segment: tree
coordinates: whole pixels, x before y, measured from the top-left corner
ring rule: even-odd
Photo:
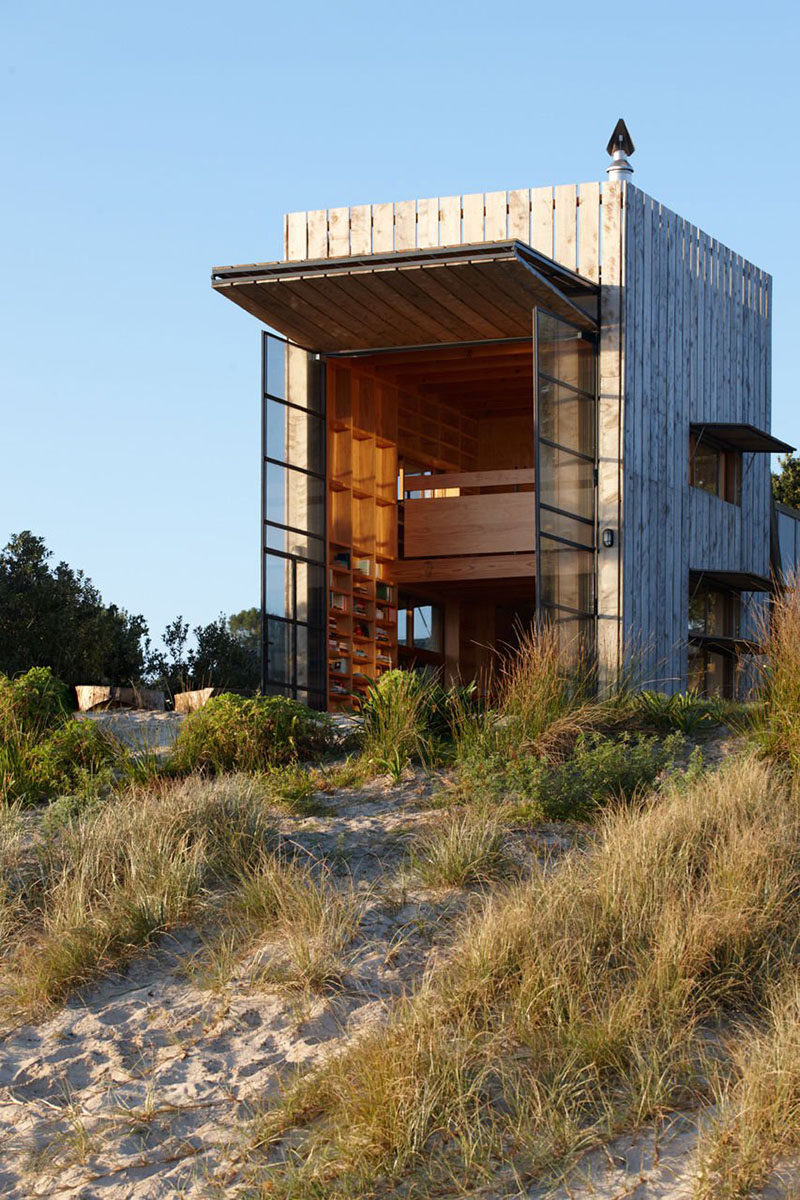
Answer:
[[[197,625],[192,631],[196,646],[186,650],[189,626],[180,615],[167,626],[162,639],[166,651],[148,652],[148,674],[154,686],[160,686],[172,695],[179,691],[210,686],[250,694],[258,689],[260,674],[260,609],[251,609],[227,618],[222,614],[207,625]]]
[[[0,554],[0,672],[12,675],[45,665],[68,684],[85,683],[127,684],[140,681],[144,669],[143,642],[148,630],[142,615],[132,615],[114,605],[105,605],[90,579],[64,562],[50,566],[52,555],[41,538],[26,530],[13,536]]]
[[[792,507],[800,509],[800,459],[791,453],[779,459],[781,469],[779,474],[772,473],[772,487],[775,500]]]

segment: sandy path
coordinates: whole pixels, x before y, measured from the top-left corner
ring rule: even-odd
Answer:
[[[371,1022],[384,1018],[387,1004],[418,979],[434,948],[447,939],[448,917],[463,909],[464,898],[456,894],[436,897],[397,887],[395,872],[405,853],[407,839],[430,819],[428,786],[424,781],[399,789],[378,781],[360,794],[333,796],[337,811],[331,817],[283,818],[279,823],[284,838],[317,857],[324,855],[365,892],[365,913],[338,994],[307,998],[267,991],[251,982],[249,957],[221,992],[201,988],[192,976],[191,965],[202,944],[197,932],[187,928],[168,938],[152,953],[138,958],[122,976],[107,978],[74,999],[48,1021],[13,1030],[0,1043],[0,1195],[16,1200],[31,1196],[109,1197],[118,1200],[206,1196],[211,1178],[224,1184],[235,1165],[237,1133],[255,1105],[273,1094],[290,1069],[312,1063]]]

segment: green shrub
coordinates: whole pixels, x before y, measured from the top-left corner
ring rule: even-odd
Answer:
[[[177,773],[200,771],[211,774],[234,770],[253,772],[320,754],[331,745],[332,726],[328,717],[290,699],[279,696],[247,698],[229,692],[209,701],[203,708],[187,717],[181,728],[170,759],[170,768]]]
[[[32,775],[32,762],[37,746],[52,733],[70,719],[69,692],[66,686],[53,676],[49,668],[34,668],[14,679],[0,675],[0,802],[9,803],[18,800],[25,802],[36,798],[38,794],[37,784]]]
[[[384,673],[369,689],[362,711],[362,748],[368,760],[399,778],[408,762],[413,760],[429,763],[445,745],[453,742],[458,727],[467,714],[475,711],[475,685],[445,688],[430,672],[396,669]]]
[[[689,734],[710,728],[721,723],[723,715],[719,702],[712,698],[704,698],[692,691],[670,695],[653,691],[643,691],[631,697],[629,703],[633,716],[641,719],[648,725],[662,732],[673,730]]]
[[[15,732],[37,737],[63,724],[70,717],[69,689],[51,673],[50,667],[38,667],[13,679],[0,675],[0,736],[4,737]]]
[[[91,720],[71,720],[54,730],[43,742],[31,749],[29,775],[33,789],[39,798],[62,795],[74,795],[94,798],[113,785],[115,771],[122,768],[128,755],[120,743],[99,724]]]
[[[463,756],[459,763],[458,778],[460,791],[466,799],[489,807],[505,802],[522,803],[531,818],[547,820],[581,820],[614,799],[630,800],[637,793],[651,787],[661,773],[672,766],[683,744],[682,735],[674,733],[665,738],[626,733],[617,738],[610,738],[592,732],[579,734],[572,754],[564,762],[550,763],[525,752],[514,755],[497,753],[487,756],[479,751]]]

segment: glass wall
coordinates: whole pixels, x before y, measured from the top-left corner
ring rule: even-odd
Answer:
[[[264,333],[262,349],[262,692],[284,694],[319,709],[326,707],[325,562],[325,410],[323,365],[316,357],[281,338]]]
[[[596,436],[596,339],[539,308],[534,315],[535,391],[535,482],[537,566],[537,611],[539,620],[556,624],[563,653],[573,659],[583,652],[594,657],[596,612],[595,582],[596,520],[595,490]]]

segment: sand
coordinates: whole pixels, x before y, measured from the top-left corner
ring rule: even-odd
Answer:
[[[218,988],[200,970],[201,935],[193,928],[179,929],[122,973],[102,979],[44,1021],[5,1031],[0,1038],[0,1194],[7,1200],[57,1196],[77,1200],[164,1200],[237,1195],[248,1121],[298,1067],[308,1068],[387,1016],[391,1003],[417,983],[427,965],[446,952],[453,930],[471,897],[459,891],[434,892],[420,888],[404,868],[409,840],[441,815],[432,803],[436,785],[420,773],[395,786],[387,777],[358,790],[318,797],[329,808],[324,816],[278,818],[281,835],[303,851],[326,857],[363,895],[364,919],[348,954],[341,990],[331,995],[303,996],[269,988],[258,980],[257,964],[276,947],[267,941],[238,963],[230,980]],[[683,1200],[691,1195],[696,1118],[684,1115],[589,1155],[563,1186],[522,1192],[500,1172],[494,1186],[473,1192],[489,1200],[522,1195],[563,1200],[645,1200]],[[519,858],[561,851],[570,845],[567,830],[551,827],[511,834],[510,847]],[[175,727],[162,716],[148,725]],[[772,1188],[764,1196],[799,1194]]]

